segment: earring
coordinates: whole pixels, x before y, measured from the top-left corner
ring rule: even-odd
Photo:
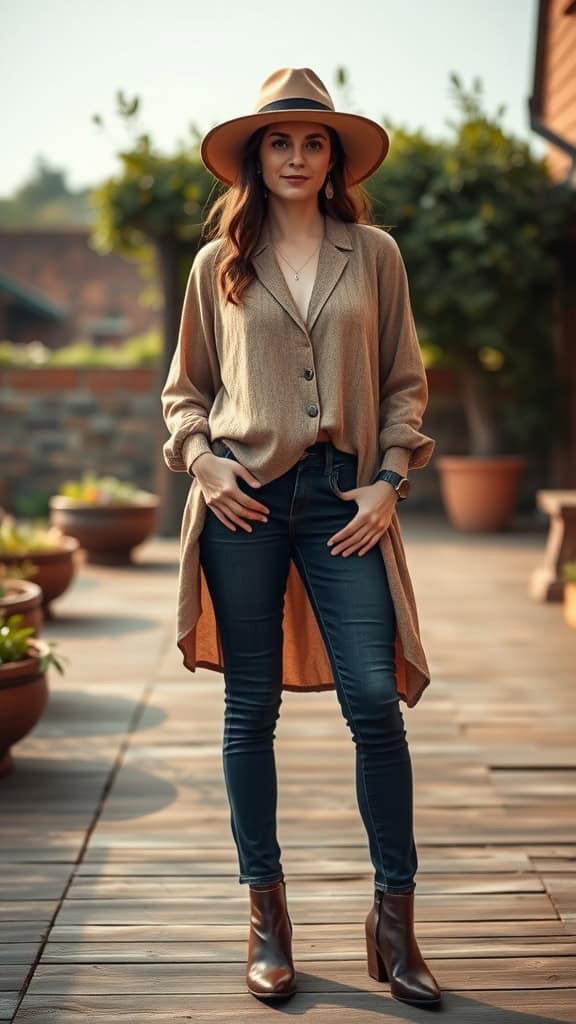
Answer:
[[[326,199],[331,200],[334,196],[334,188],[329,175],[328,175],[324,191]]]

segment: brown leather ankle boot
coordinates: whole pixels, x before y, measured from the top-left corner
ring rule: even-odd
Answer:
[[[414,892],[394,894],[375,889],[374,903],[366,919],[365,925],[369,976],[378,981],[390,981],[391,995],[396,999],[422,1007],[438,1007],[441,1003],[441,991],[434,977],[427,967],[419,949],[414,933]]]
[[[268,1000],[289,998],[296,990],[295,973],[291,950],[292,924],[288,913],[286,901],[285,881],[281,880],[264,889],[249,886],[250,898],[250,928],[246,980],[249,991],[258,998]]]

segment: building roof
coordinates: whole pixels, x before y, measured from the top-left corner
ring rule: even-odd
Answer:
[[[34,311],[38,315],[58,320],[64,320],[68,314],[65,308],[55,303],[38,290],[21,285],[0,271],[0,304],[18,306]]]

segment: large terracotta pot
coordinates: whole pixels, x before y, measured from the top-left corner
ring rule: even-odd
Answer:
[[[447,514],[452,524],[459,529],[466,530],[494,531],[504,529],[509,523],[514,513],[518,494],[520,478],[527,461],[523,456],[438,456],[434,463],[439,472],[442,496]]]
[[[8,566],[22,562],[23,558],[29,559],[37,566],[37,570],[32,577],[32,581],[40,585],[43,595],[43,609],[46,616],[50,615],[49,603],[66,591],[76,574],[78,562],[76,554],[79,548],[79,542],[72,536],[64,536],[60,548],[54,551],[44,552],[27,552],[23,555],[0,555],[0,560]]]
[[[15,662],[0,665],[0,778],[10,773],[15,768],[10,748],[32,730],[40,718],[46,706],[48,697],[48,687],[45,673],[39,670],[39,656],[49,652],[48,643],[37,638],[30,638],[30,649],[36,652],[31,657]]]
[[[9,578],[2,581],[3,586],[8,592],[0,597],[0,609],[8,616],[15,614],[23,615],[23,626],[33,628],[37,635],[40,631],[44,617],[42,609],[43,594],[39,585],[30,580],[14,579]]]
[[[77,539],[86,552],[87,562],[112,565],[130,562],[134,548],[155,532],[160,498],[148,492],[146,498],[135,504],[116,503],[97,505],[60,495],[53,495],[50,499],[50,523],[62,529],[67,534]]]

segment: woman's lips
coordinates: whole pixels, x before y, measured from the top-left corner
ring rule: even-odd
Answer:
[[[285,176],[284,179],[292,183],[299,183],[308,180],[306,177],[300,176]]]

